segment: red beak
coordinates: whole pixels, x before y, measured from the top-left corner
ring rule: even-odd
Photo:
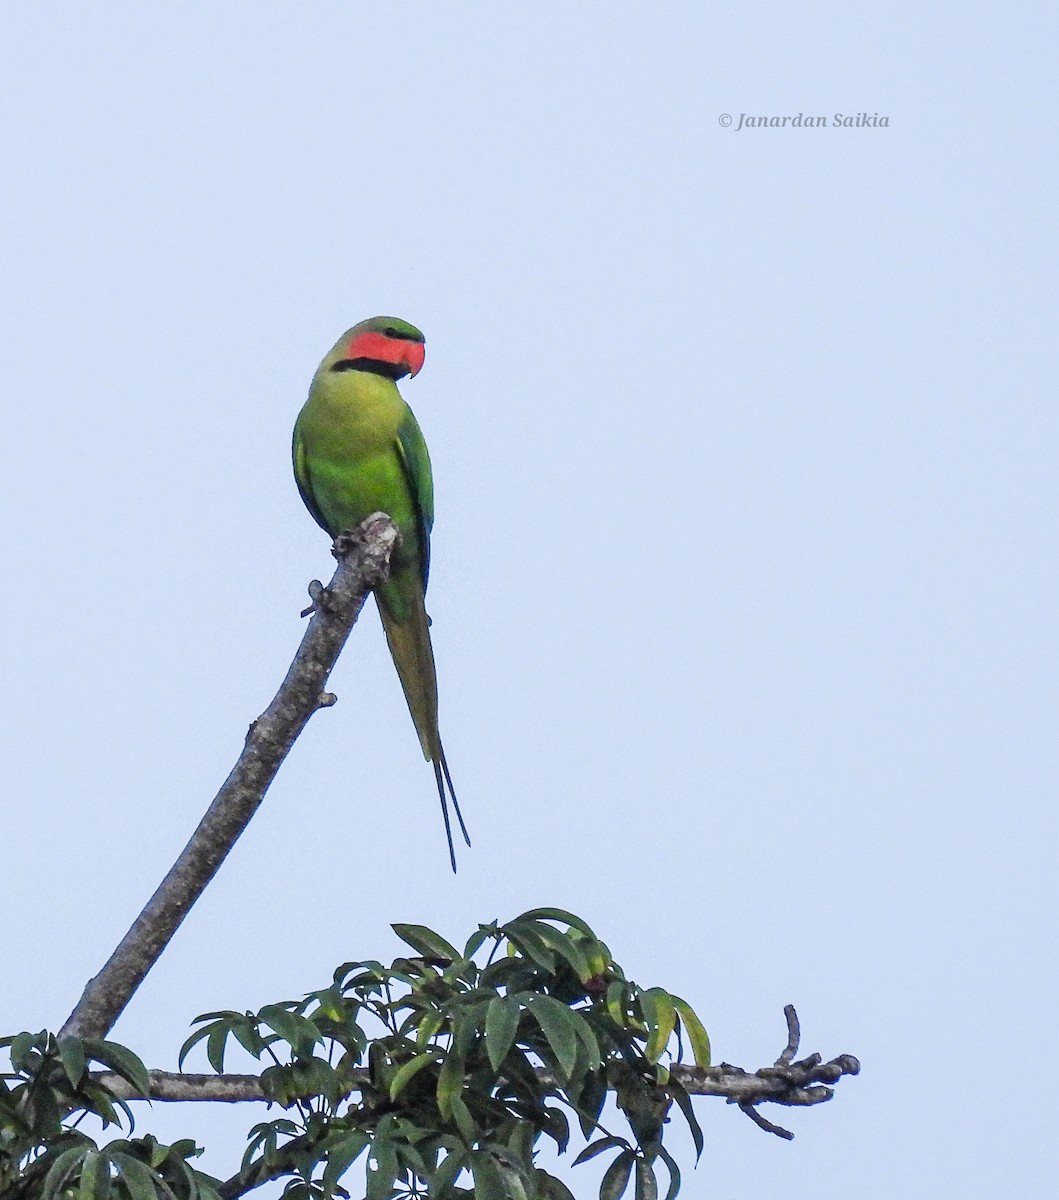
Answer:
[[[410,377],[414,377],[422,368],[425,357],[425,347],[423,343],[415,342],[404,342],[407,351],[405,362],[409,369],[409,373]]]

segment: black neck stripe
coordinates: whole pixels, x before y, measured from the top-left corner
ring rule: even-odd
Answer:
[[[353,359],[344,359],[338,361],[329,369],[334,372],[356,370],[369,372],[396,380],[408,373],[408,368],[402,364],[393,363],[368,357],[358,357]]]

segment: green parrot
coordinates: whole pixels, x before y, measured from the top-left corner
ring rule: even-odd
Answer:
[[[456,864],[445,785],[465,841],[471,845],[455,794],[438,729],[436,673],[425,603],[433,512],[433,485],[428,451],[418,423],[397,389],[396,380],[419,372],[425,356],[423,333],[404,320],[377,316],[357,324],[341,336],[316,370],[307,400],[296,421],[293,437],[293,467],[301,497],[315,520],[332,538],[355,527],[376,510],[390,515],[401,536],[392,558],[390,579],[374,591],[389,646],[426,760],[433,764],[453,872]]]

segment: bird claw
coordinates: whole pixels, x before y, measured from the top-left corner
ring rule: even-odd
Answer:
[[[334,557],[339,559],[348,555],[363,545],[364,538],[360,529],[352,529],[341,532],[334,538],[331,551]]]

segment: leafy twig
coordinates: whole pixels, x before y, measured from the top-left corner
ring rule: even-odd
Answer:
[[[853,1056],[846,1053],[824,1063],[818,1053],[799,1061],[766,1066],[753,1073],[725,1062],[705,1069],[674,1063],[670,1074],[690,1094],[722,1097],[744,1109],[765,1102],[794,1106],[812,1106],[832,1099],[834,1085],[841,1077],[858,1075],[861,1063]],[[149,1099],[163,1101],[267,1102],[268,1098],[259,1077],[252,1074],[187,1074],[163,1071],[150,1071],[150,1096],[142,1096],[125,1080],[113,1072],[93,1072],[93,1078],[124,1100]],[[360,1084],[369,1082],[367,1072],[357,1071],[349,1073],[347,1095],[357,1091]]]

